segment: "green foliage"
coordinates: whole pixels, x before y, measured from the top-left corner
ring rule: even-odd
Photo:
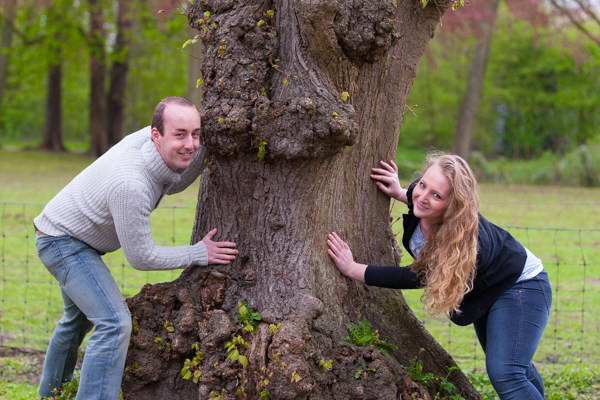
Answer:
[[[358,346],[363,347],[374,345],[383,355],[388,356],[387,351],[382,347],[384,346],[397,349],[397,346],[386,342],[379,339],[379,335],[378,330],[374,330],[370,329],[369,322],[363,319],[358,325],[346,324],[351,333],[351,337],[344,337],[342,340],[354,343]]]
[[[438,399],[441,400],[445,399],[448,400],[464,400],[464,398],[458,395],[451,395],[452,391],[456,390],[456,386],[447,380],[449,376],[454,370],[461,370],[457,367],[448,367],[448,373],[444,378],[431,373],[423,373],[423,361],[418,359],[420,354],[425,350],[421,348],[419,352],[413,359],[409,361],[409,367],[401,367],[409,373],[411,379],[415,382],[419,383],[429,390],[432,389],[437,388],[437,392],[435,396],[434,400]],[[442,397],[442,392],[446,392],[450,397]]]
[[[469,162],[480,183],[488,182],[497,183],[545,185],[557,185],[595,187],[600,187],[600,136],[592,139],[561,156],[546,150],[539,158],[530,160],[509,160],[503,157],[499,157],[493,160],[487,160],[485,156],[479,152],[472,153]]]
[[[320,360],[318,364],[322,369],[328,371],[332,369],[332,360]]]
[[[266,147],[268,143],[263,141],[260,137],[259,139],[259,145],[258,158],[261,160],[263,160],[266,154]]]
[[[181,371],[182,378],[187,380],[192,379],[194,383],[198,383],[198,382],[201,377],[201,366],[204,360],[204,355],[200,348],[200,343],[196,342],[191,345],[192,350],[195,350],[195,357],[192,359],[186,359],[183,367]]]
[[[163,328],[169,333],[170,333],[174,332],[175,328],[172,325],[170,321],[165,321],[164,325],[163,323]]]
[[[262,318],[259,312],[254,312],[252,306],[250,306],[244,301],[240,301],[238,304],[238,311],[240,315],[239,317],[236,317],[235,322],[238,326],[242,327],[245,331],[249,332],[253,332],[258,323]]]
[[[269,330],[271,335],[274,335],[282,325],[281,323],[280,323],[276,325],[274,324],[270,324],[269,326]]]
[[[265,389],[260,392],[260,396],[261,400],[269,400],[269,393],[267,389]]]
[[[226,389],[223,389],[220,393],[216,391],[211,391],[209,394],[209,400],[224,400],[227,393]]]
[[[533,27],[508,10],[505,3],[501,3],[494,33],[475,132],[474,146],[488,156],[492,154],[513,158],[528,158],[537,157],[547,150],[560,153],[568,152],[592,137],[599,136],[600,114],[600,80],[596,79],[600,72],[600,47],[585,41],[576,30],[562,29],[559,33],[553,24]],[[399,139],[401,147],[420,148],[434,147],[449,150],[452,145],[458,112],[467,84],[476,42],[474,37],[457,36],[455,31],[441,29],[430,43],[426,54],[420,64],[408,102],[419,117],[406,113]],[[411,106],[418,103],[417,109]]]
[[[58,400],[74,400],[76,397],[78,389],[78,384],[79,380],[77,378],[73,378],[70,382],[66,382],[61,385],[60,394],[57,388],[53,390],[54,395],[53,399]]]
[[[364,371],[366,377],[367,372],[374,372],[377,370],[374,368],[368,368],[366,362],[365,358],[361,359],[361,368],[359,368],[355,374],[355,378],[357,379],[360,378],[361,375]]]
[[[246,356],[240,354],[238,349],[238,345],[239,345],[245,348],[249,347],[248,343],[244,341],[242,337],[234,334],[231,341],[226,343],[225,346],[226,349],[229,354],[228,354],[227,358],[233,361],[238,361],[243,367],[249,362]]]

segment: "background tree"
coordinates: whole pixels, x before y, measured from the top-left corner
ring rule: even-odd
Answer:
[[[459,111],[452,147],[452,152],[468,160],[471,148],[471,144],[483,88],[495,22],[497,17],[500,0],[489,0],[487,1],[478,3],[482,9],[482,18],[478,25],[477,40],[472,64],[466,90],[463,97]]]
[[[598,4],[595,5],[588,0],[576,0],[569,2],[562,0],[550,0],[550,2],[554,7],[558,14],[558,15],[566,17],[570,23],[583,33],[593,42],[600,47],[600,35],[597,30],[600,26],[600,16],[598,8]]]
[[[109,146],[112,146],[120,141],[122,136],[125,117],[125,101],[127,78],[129,66],[129,44],[132,24],[127,1],[123,0],[117,0],[118,9],[116,25],[117,29],[114,50],[111,56],[112,60],[110,75],[110,84],[107,99],[107,116],[108,124],[107,131]]]
[[[139,295],[127,300],[135,322],[123,385],[125,399],[170,398],[217,396],[257,398],[266,389],[270,399],[409,398],[411,393],[426,396],[401,367],[419,354],[426,370],[445,378],[454,362],[418,322],[398,291],[367,287],[341,276],[326,253],[326,235],[334,230],[349,242],[358,261],[385,264],[400,264],[400,252],[390,224],[389,198],[379,192],[368,176],[379,161],[393,159],[405,105],[420,59],[440,19],[452,2],[338,1],[307,2],[244,0],[235,2],[203,0],[191,4],[190,24],[199,30],[204,44],[203,73],[203,136],[214,157],[202,178],[193,241],[197,242],[209,229],[218,228],[218,239],[237,242],[240,255],[232,265],[189,268],[175,282],[145,286]],[[398,345],[387,358],[372,346],[361,348],[339,339],[349,335],[346,323],[356,324],[367,319],[383,340]],[[263,315],[253,333],[243,332],[234,322],[242,299]],[[466,399],[480,398],[462,373],[455,371],[448,375]],[[224,347],[233,334],[241,335],[248,348],[240,342],[234,347],[249,360],[244,368]],[[200,384],[182,379],[182,367],[194,373]],[[332,371],[321,368],[325,361],[332,360]],[[202,352],[203,362],[191,360]]]
[[[8,73],[10,55],[12,44],[13,29],[16,12],[16,0],[4,0],[2,7],[2,17],[0,29],[0,110],[2,110],[2,105]]]

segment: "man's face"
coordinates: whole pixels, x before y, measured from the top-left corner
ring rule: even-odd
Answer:
[[[165,109],[163,116],[164,134],[161,136],[156,128],[152,128],[151,134],[159,153],[167,166],[174,171],[187,168],[190,164],[198,150],[200,143],[201,123],[198,111],[193,107],[183,106],[175,104],[168,104]]]

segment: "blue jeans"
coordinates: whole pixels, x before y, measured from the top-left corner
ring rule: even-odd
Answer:
[[[497,300],[486,314],[474,322],[475,331],[479,341],[486,355],[486,369],[492,385],[502,400],[517,399],[517,400],[544,399],[544,385],[541,377],[533,364],[532,360],[548,320],[552,301],[552,295],[547,273],[543,271],[535,277],[515,284]]]
[[[131,331],[131,317],[123,297],[113,277],[97,251],[77,239],[67,236],[55,237],[47,235],[36,235],[36,246],[40,259],[49,271],[59,283],[64,306],[64,314],[53,333],[46,355],[38,393],[43,398],[49,398],[53,396],[52,390],[71,380],[76,362],[78,349],[87,333],[94,327],[94,332],[88,340],[80,377],[77,399],[118,400],[120,388]]]

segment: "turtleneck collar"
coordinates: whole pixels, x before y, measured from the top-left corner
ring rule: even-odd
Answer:
[[[152,178],[155,182],[162,183],[176,183],[180,181],[181,177],[180,173],[171,170],[165,163],[157,149],[155,144],[151,139],[142,145],[142,153],[146,167]]]

